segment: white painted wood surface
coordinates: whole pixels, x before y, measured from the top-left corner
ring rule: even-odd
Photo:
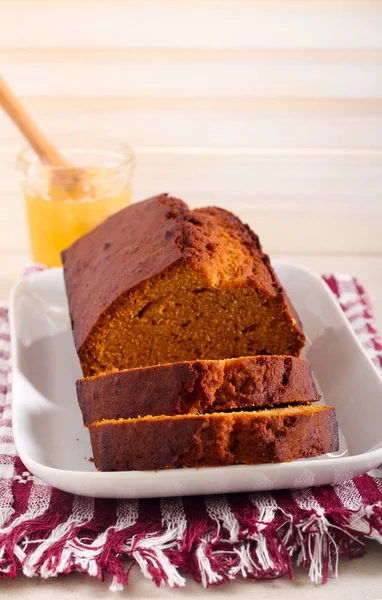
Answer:
[[[41,0],[1,0],[3,17],[0,39],[0,46],[7,49],[24,47],[33,48],[177,48],[290,49],[381,49],[382,6],[378,0],[158,0],[63,0],[59,1]]]
[[[333,254],[381,253],[382,141],[382,1],[295,0],[188,0],[72,1],[0,0],[0,70],[49,134],[59,142],[62,135],[117,138],[137,147],[138,165],[135,189],[136,200],[165,189],[182,196],[193,205],[214,203],[235,209],[258,230],[269,252]],[[0,252],[24,252],[28,245],[20,191],[14,168],[14,158],[23,141],[7,118],[0,113]]]
[[[13,51],[0,51],[0,70],[20,94],[34,97],[44,95],[59,97],[68,93],[73,97],[178,98],[197,98],[201,97],[245,99],[262,98],[291,98],[296,99],[327,98],[382,99],[382,51],[282,51],[160,49],[96,50],[56,50],[50,52],[45,50]]]
[[[97,136],[127,140],[132,146],[149,147],[188,146],[227,148],[233,147],[258,148],[324,148],[376,150],[381,148],[382,138],[382,100],[296,100],[276,99],[178,98],[75,98],[66,96],[45,98],[28,96],[26,102],[30,111],[44,129],[59,137],[68,133],[68,122],[73,132],[88,137]],[[9,158],[13,158],[10,146],[18,146],[23,143],[13,124],[0,112],[1,145],[9,148]]]

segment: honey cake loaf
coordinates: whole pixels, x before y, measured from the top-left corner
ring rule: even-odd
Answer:
[[[96,469],[103,471],[150,470],[168,469],[179,467],[199,467],[280,462],[313,457],[338,450],[338,430],[334,408],[326,406],[308,405],[239,412],[169,416],[144,417],[139,419],[101,421],[89,426]]]
[[[108,371],[143,367],[152,365],[202,359],[220,359],[261,354],[299,356],[305,340],[301,324],[271,266],[268,256],[263,253],[258,237],[234,215],[222,209],[212,207],[190,210],[184,202],[165,193],[123,209],[81,238],[62,253],[65,280],[74,339],[84,375],[88,376]]]
[[[303,359],[291,357],[269,356],[258,356],[219,360],[203,360],[168,364],[108,373],[77,380],[77,394],[85,426],[104,419],[127,419],[148,416],[187,414],[197,414],[248,408],[311,402],[319,400],[310,365]]]

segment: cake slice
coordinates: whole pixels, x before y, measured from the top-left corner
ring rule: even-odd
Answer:
[[[310,365],[302,359],[291,357],[269,356],[259,356],[220,360],[205,360],[168,364],[109,373],[77,380],[77,394],[85,426],[104,419],[127,419],[148,416],[187,414],[197,414],[248,408],[311,402],[319,400]]]
[[[153,470],[186,467],[222,466],[241,463],[250,464],[290,461],[302,458],[309,458],[338,450],[338,431],[334,408],[326,406],[303,405],[265,410],[211,414],[145,417],[140,419],[98,421],[90,426],[90,433],[95,465],[100,471]]]
[[[85,377],[109,371],[144,367],[152,365],[202,359],[221,359],[262,354],[299,356],[305,340],[301,324],[271,266],[268,256],[263,253],[258,237],[233,214],[218,208],[190,209],[180,200],[164,194],[123,209],[77,241],[62,254],[66,287],[75,344]]]

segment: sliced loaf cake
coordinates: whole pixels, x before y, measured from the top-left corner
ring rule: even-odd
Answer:
[[[164,194],[124,209],[79,240],[63,253],[64,273],[74,339],[84,375],[77,383],[77,391],[85,425],[89,428],[96,467],[102,471],[141,470],[276,462],[316,456],[338,450],[338,432],[334,408],[311,404],[319,399],[310,366],[298,357],[305,343],[301,324],[261,247],[258,237],[233,214],[218,208],[190,209],[180,200]]]

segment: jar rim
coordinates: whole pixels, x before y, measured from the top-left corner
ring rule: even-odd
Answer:
[[[24,172],[35,165],[39,165],[52,172],[63,172],[69,169],[71,170],[76,169],[82,170],[101,166],[107,169],[111,172],[115,172],[124,167],[129,166],[133,167],[135,163],[135,152],[129,145],[115,140],[111,140],[94,138],[89,139],[79,138],[68,138],[59,146],[62,152],[73,156],[88,153],[102,158],[102,154],[104,154],[104,161],[87,162],[88,164],[78,166],[74,163],[72,167],[59,166],[51,165],[41,162],[35,151],[29,146],[23,147],[18,154],[16,158],[16,165],[19,170]],[[111,165],[106,164],[111,161],[111,156],[113,160]],[[106,158],[109,157],[109,162]]]

